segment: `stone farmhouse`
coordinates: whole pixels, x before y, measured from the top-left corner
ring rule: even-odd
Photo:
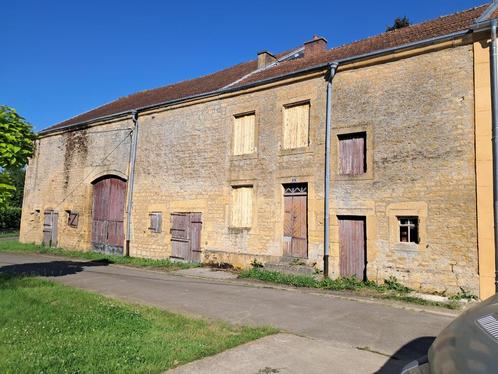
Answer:
[[[490,23],[498,14],[495,3],[491,3],[330,49],[325,38],[316,37],[293,50],[278,54],[262,51],[255,59],[203,77],[129,95],[41,131],[27,170],[20,240],[85,251],[97,251],[149,258],[166,258],[207,263],[226,263],[245,268],[255,260],[264,264],[296,262],[325,271],[332,277],[355,276],[381,282],[392,275],[408,286],[425,291],[455,293],[464,290],[484,297],[494,293],[494,259],[490,65]]]

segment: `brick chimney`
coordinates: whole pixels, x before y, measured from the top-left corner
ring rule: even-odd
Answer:
[[[308,57],[314,55],[315,55],[326,50],[327,48],[327,40],[323,37],[319,37],[321,36],[314,35],[312,39],[312,40],[309,41],[304,43],[304,57]]]
[[[262,51],[257,54],[258,58],[258,64],[257,68],[260,69],[267,67],[267,66],[275,61],[276,61],[276,57],[267,51]]]

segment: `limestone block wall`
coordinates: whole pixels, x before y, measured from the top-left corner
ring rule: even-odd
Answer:
[[[339,275],[338,215],[366,216],[367,231],[367,276],[378,281],[393,275],[409,286],[427,291],[457,292],[461,289],[478,294],[477,231],[474,133],[474,93],[472,44],[353,70],[340,69],[334,79],[332,133],[331,252],[330,263],[333,277]],[[322,269],[323,241],[323,192],[325,101],[326,85],[322,75],[265,88],[140,113],[130,254],[139,257],[166,258],[171,255],[170,214],[176,212],[201,212],[203,223],[201,237],[202,260],[206,262],[229,262],[236,266],[247,266],[255,257],[264,262],[278,262],[283,252],[283,184],[307,182],[308,188],[308,264]],[[54,209],[59,212],[59,246],[87,250],[91,244],[92,181],[101,175],[112,174],[127,178],[132,121],[128,118],[88,129],[41,137],[27,171],[21,231],[22,242],[42,242],[43,210]],[[367,133],[367,173],[356,178],[337,175],[337,135],[360,131]],[[310,103],[309,146],[292,150],[282,150],[283,106],[304,101]],[[256,152],[250,155],[232,156],[233,116],[254,111],[256,120]],[[230,224],[232,186],[253,185],[253,221],[250,229],[232,228]],[[418,245],[399,242],[397,216],[419,216],[421,241]],[[158,211],[163,217],[160,233],[150,231],[149,215]],[[80,213],[78,228],[68,227],[66,210]]]
[[[472,44],[365,68],[339,72],[334,80],[333,126],[335,134],[362,131],[367,133],[368,172],[363,176],[346,178],[336,175],[332,183],[332,215],[361,215],[367,217],[367,271],[369,279],[380,280],[392,275],[410,286],[424,290],[458,292],[461,288],[478,295],[476,195],[474,136],[473,58]],[[420,244],[399,243],[398,216],[418,216],[420,221]],[[333,241],[332,258],[334,271],[338,272],[338,230],[336,220],[332,232]],[[333,147],[333,167],[337,170],[337,147]]]
[[[323,77],[312,79],[269,89],[140,116],[140,122],[133,214],[133,233],[131,255],[159,258],[168,257],[171,253],[170,214],[174,212],[201,212],[203,220],[201,247],[206,262],[229,262],[237,266],[246,266],[255,258],[263,256],[266,261],[278,261],[282,254],[283,224],[283,183],[308,182],[308,200],[309,264],[320,262],[323,251],[322,237],[323,229],[323,150],[325,87]],[[310,101],[310,141],[308,147],[288,151],[282,149],[283,109],[285,105],[303,101]],[[231,150],[234,115],[254,111],[256,118],[256,153],[247,155],[233,156]],[[231,188],[238,185],[253,185],[253,221],[250,229],[230,228]],[[161,212],[163,216],[162,233],[154,233],[149,230],[148,216],[149,212]]]
[[[27,168],[21,225],[20,240],[24,242],[41,243],[43,238],[43,214],[46,209],[58,212],[58,246],[71,249],[88,250],[91,244],[92,181],[103,175],[111,174],[127,179],[129,161],[131,120],[124,120],[104,125],[43,137],[37,141],[36,150]],[[70,227],[67,222],[69,211],[78,212],[79,216],[78,227]]]

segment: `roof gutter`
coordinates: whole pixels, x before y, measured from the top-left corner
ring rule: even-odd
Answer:
[[[333,63],[338,63],[342,65],[360,60],[389,54],[393,52],[401,51],[411,49],[417,47],[422,47],[439,43],[463,36],[474,31],[474,28],[470,28],[461,31],[419,41],[405,44],[401,46],[393,47],[327,62],[315,65],[273,77],[260,80],[247,84],[235,87],[230,87],[195,95],[188,96],[183,98],[171,100],[152,105],[137,108],[109,115],[98,117],[94,119],[73,124],[57,128],[44,130],[38,134],[42,136],[70,129],[75,129],[89,125],[98,122],[107,121],[125,116],[130,115],[134,112],[140,112],[187,102],[192,100],[211,97],[227,93],[231,93],[265,84],[268,84],[303,74],[326,69]],[[487,25],[483,25],[480,29],[484,29],[490,25],[488,20]]]

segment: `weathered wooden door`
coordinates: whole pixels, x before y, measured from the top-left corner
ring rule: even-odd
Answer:
[[[365,233],[365,217],[339,217],[339,239],[340,261],[340,277],[349,277],[354,276],[363,281],[366,277],[366,256]]]
[[[124,218],[126,187],[126,182],[116,177],[107,177],[97,181],[94,185],[93,189],[92,234],[92,243],[94,250],[101,252],[113,254],[123,254],[124,236]]]
[[[284,257],[307,258],[307,246],[308,242],[307,231],[307,184],[291,184],[289,185],[284,185],[284,222],[283,245],[283,253]]]
[[[43,245],[50,247],[57,247],[58,225],[58,213],[52,210],[48,210],[44,212],[43,236]]]
[[[180,259],[191,262],[200,262],[200,246],[202,223],[202,213],[183,212],[171,213],[171,233],[172,253],[171,257]]]

